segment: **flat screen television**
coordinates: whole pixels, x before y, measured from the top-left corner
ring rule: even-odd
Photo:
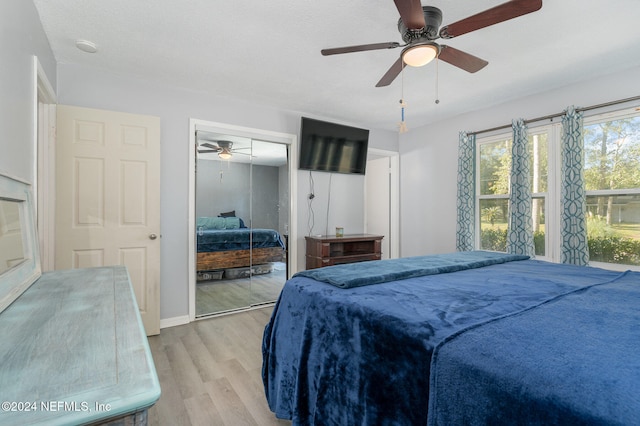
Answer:
[[[365,174],[368,144],[369,130],[302,117],[301,122],[301,134],[299,148],[299,169],[306,170],[352,174]]]

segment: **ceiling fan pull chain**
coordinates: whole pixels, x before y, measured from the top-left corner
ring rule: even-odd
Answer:
[[[401,73],[401,98],[399,102],[400,103],[401,111],[401,122],[398,123],[399,131],[399,133],[404,133],[408,131],[405,120],[405,111],[406,103],[404,99],[404,68],[403,66]]]
[[[436,84],[435,91],[436,95],[435,104],[439,104],[439,59],[437,56],[435,62],[436,62],[435,66],[436,70]]]

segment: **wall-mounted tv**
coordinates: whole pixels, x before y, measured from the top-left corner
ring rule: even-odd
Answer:
[[[355,174],[365,174],[368,144],[369,130],[363,129],[302,117],[301,122],[301,134],[299,148],[299,169],[306,170]]]

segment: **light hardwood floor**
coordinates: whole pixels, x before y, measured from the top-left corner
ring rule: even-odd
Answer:
[[[268,408],[261,379],[262,356],[261,352],[262,334],[272,312],[272,306],[239,313],[196,321],[186,325],[162,329],[160,335],[150,337],[149,341],[162,391],[160,399],[149,411],[149,425],[227,425],[231,426],[256,425],[291,425],[290,421],[278,420]]]
[[[274,263],[274,270],[268,274],[255,275],[250,278],[216,280],[199,282],[196,285],[196,317],[200,317],[215,313],[230,311],[256,304],[263,304],[267,302],[273,302],[277,299],[286,280],[286,265],[282,263]]]

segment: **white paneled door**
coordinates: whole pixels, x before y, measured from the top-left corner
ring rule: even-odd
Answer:
[[[120,265],[127,266],[147,335],[159,334],[160,216],[160,119],[157,117],[59,105],[57,111],[55,269],[62,269]]]

